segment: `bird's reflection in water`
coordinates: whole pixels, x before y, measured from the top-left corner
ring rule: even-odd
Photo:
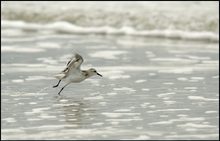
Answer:
[[[64,128],[80,128],[85,127],[89,124],[91,124],[91,119],[93,119],[94,118],[90,117],[94,115],[94,109],[91,109],[88,104],[90,103],[85,103],[85,101],[81,100],[83,99],[77,100],[74,98],[72,97],[60,96],[56,98],[56,104],[60,106],[57,107],[60,112],[60,115],[59,115],[64,121],[70,125],[74,125],[72,126],[67,126]]]

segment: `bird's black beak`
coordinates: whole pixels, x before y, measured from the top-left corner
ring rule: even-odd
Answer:
[[[102,78],[103,76],[97,72],[97,75],[101,76]]]

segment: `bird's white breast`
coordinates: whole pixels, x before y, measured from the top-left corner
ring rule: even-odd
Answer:
[[[76,82],[74,83],[79,82],[80,82],[84,80],[85,78],[85,77],[80,70],[78,71],[73,72],[75,73],[69,73],[68,75],[64,80],[64,81],[69,82],[74,82],[72,83]]]

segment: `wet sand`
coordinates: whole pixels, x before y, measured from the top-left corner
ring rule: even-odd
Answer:
[[[161,39],[124,36],[109,36],[77,35],[59,34],[57,35],[46,35],[39,37],[28,36],[18,37],[21,36],[9,37],[5,36],[2,40],[2,71],[1,75],[2,95],[2,107],[1,111],[2,117],[1,121],[2,125],[2,139],[219,139],[219,68],[219,56],[218,43],[208,42]],[[58,81],[52,76],[62,70],[73,52],[78,52],[83,56],[85,61],[81,69],[87,69],[91,67],[96,68],[104,77],[94,77],[78,84],[71,84],[58,96],[57,94],[63,84],[57,88],[52,88]]]

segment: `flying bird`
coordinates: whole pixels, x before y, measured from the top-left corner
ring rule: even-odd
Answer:
[[[98,75],[102,77],[102,75],[97,72],[94,68],[91,68],[87,70],[81,70],[80,67],[84,60],[83,60],[82,56],[76,53],[77,54],[74,54],[68,62],[65,69],[59,73],[60,74],[55,75],[55,78],[59,79],[58,83],[54,86],[53,87],[53,88],[58,87],[60,83],[62,80],[65,81],[66,84],[64,85],[58,93],[59,96],[61,92],[67,85],[69,85],[71,83],[78,83],[94,75]]]

